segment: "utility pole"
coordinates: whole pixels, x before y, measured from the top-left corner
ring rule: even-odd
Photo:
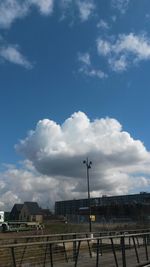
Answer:
[[[92,162],[93,161],[89,161],[87,156],[86,160],[82,161],[84,162],[82,163],[86,165],[87,173],[87,185],[88,197],[88,201],[89,215],[88,213],[89,217],[89,232],[92,232],[91,216],[91,205],[90,194],[90,190],[89,175],[89,169],[91,168]]]

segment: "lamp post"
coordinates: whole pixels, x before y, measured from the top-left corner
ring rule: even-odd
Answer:
[[[92,163],[90,160],[90,163],[87,156],[86,160],[83,161],[83,164],[85,164],[87,169],[87,183],[88,197],[88,201],[89,215],[89,232],[93,231],[92,230],[91,219],[91,205],[90,201],[91,203],[90,198],[90,191],[89,176],[89,170],[91,167]]]

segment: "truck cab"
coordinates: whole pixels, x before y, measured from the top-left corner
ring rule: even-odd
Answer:
[[[4,217],[5,213],[4,215],[4,211],[0,211],[0,225],[3,223],[5,218]]]

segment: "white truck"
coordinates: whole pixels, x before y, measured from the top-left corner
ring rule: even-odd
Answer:
[[[5,212],[4,211],[0,211],[0,232],[3,232],[7,230],[8,228],[8,226],[6,222],[5,221]]]
[[[0,232],[2,232],[15,231],[15,232],[31,230],[36,229],[43,229],[43,226],[38,222],[31,222],[15,221],[5,221],[6,217],[6,215],[4,211],[0,211]]]
[[[5,218],[4,217],[5,213],[4,215],[4,211],[0,211],[0,225],[3,223]]]

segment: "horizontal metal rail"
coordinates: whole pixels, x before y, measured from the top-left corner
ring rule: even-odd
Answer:
[[[114,266],[118,267],[147,266],[141,264],[148,264],[150,260],[149,255],[150,251],[150,232],[145,233],[141,233],[103,236],[97,237],[93,237],[78,238],[59,240],[48,240],[36,242],[30,242],[13,244],[1,245],[0,248],[0,266],[5,267],[28,267],[32,266],[41,267],[49,267],[47,266],[56,267],[97,267],[101,266],[105,267]]]
[[[127,234],[146,233],[150,232],[150,229],[148,228],[149,229],[130,230],[123,230],[113,231],[109,231],[91,232],[93,233],[85,232],[66,233],[60,234],[38,234],[38,231],[36,234],[26,235],[7,235],[7,233],[2,236],[0,236],[0,245],[6,243],[9,239],[9,243],[15,243],[25,242],[31,240],[29,241],[35,240],[33,241],[43,240],[41,241],[48,240],[62,240],[73,239],[78,238],[91,237],[91,233],[93,237],[109,236],[116,235]]]

